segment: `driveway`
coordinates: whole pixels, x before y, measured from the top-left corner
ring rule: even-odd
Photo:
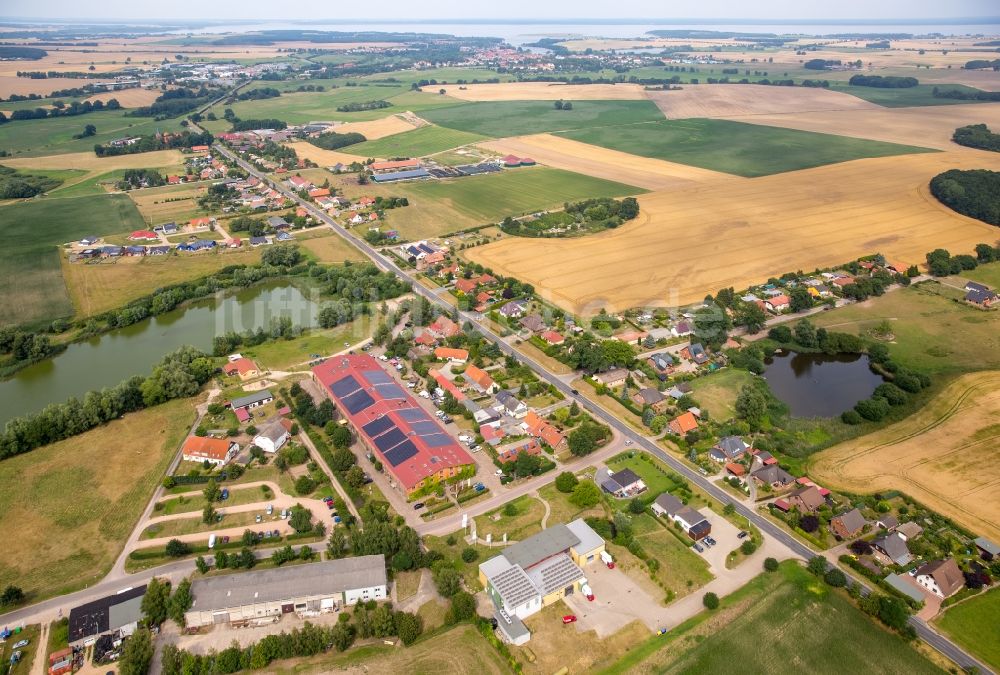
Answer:
[[[740,530],[722,516],[707,508],[699,510],[712,525],[712,530],[709,536],[717,542],[714,546],[708,548],[702,540],[701,545],[706,550],[700,554],[709,564],[710,570],[717,577],[730,573],[726,568],[726,559],[729,553],[739,547],[742,542],[737,536]]]
[[[579,631],[595,630],[601,639],[613,634],[636,619],[640,620],[652,631],[657,630],[667,609],[663,607],[620,569],[609,570],[604,564],[597,562],[583,568],[596,599],[590,602],[581,592],[566,597],[564,601],[578,618],[576,626]]]

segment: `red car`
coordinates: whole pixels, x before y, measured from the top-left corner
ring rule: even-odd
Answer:
[[[590,601],[594,601],[595,599],[595,595],[593,594],[587,594],[586,596],[589,602]]]
[[[577,621],[577,617],[574,615],[566,615],[562,617],[563,624],[567,624],[572,623]]]

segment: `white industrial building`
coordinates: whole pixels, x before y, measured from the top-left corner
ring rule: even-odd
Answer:
[[[303,617],[335,611],[360,601],[383,600],[387,598],[387,581],[384,555],[368,555],[267,570],[200,579],[192,582],[193,605],[185,615],[187,626],[194,627],[226,623],[247,625],[259,620],[276,620],[283,614],[295,613]]]

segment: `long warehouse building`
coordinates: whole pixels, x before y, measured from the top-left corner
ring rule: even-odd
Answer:
[[[419,403],[384,370],[375,358],[366,354],[333,357],[313,368],[314,378],[331,399],[342,416],[347,419],[366,448],[377,456],[397,484],[408,496],[421,488],[471,471],[475,465],[473,458]]]
[[[192,583],[193,604],[185,615],[187,627],[195,627],[227,623],[242,624],[292,613],[307,616],[334,611],[361,601],[387,599],[387,579],[384,555],[369,555],[245,573],[199,579]]]

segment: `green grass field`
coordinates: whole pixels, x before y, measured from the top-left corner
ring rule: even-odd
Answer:
[[[1000,287],[1000,262],[981,265],[974,270],[962,272],[962,276],[972,280],[989,286],[995,289]]]
[[[948,609],[933,622],[960,645],[995,669],[1000,669],[1000,589],[994,589],[962,602]]]
[[[639,123],[663,120],[663,115],[651,101],[573,101],[573,110],[556,110],[552,101],[528,101],[474,102],[431,110],[421,116],[437,125],[497,138],[530,134],[597,127],[617,127]]]
[[[748,177],[762,176],[862,158],[889,156],[933,151],[928,149],[854,138],[712,119],[686,119],[625,126],[584,129],[558,134],[571,139],[641,156],[665,160]]]
[[[695,379],[690,382],[693,391],[692,395],[703,410],[708,410],[712,418],[716,420],[728,420],[734,415],[734,404],[741,387],[753,380],[753,376],[747,371],[734,368],[727,368],[717,372]]]
[[[344,151],[364,157],[419,157],[429,155],[485,140],[485,137],[478,134],[455,130],[433,125],[429,125],[409,131],[346,147]]]
[[[0,509],[5,516],[0,520],[0,541],[5,542],[0,555],[0,588],[13,583],[22,587],[32,602],[86,586],[102,578],[114,561],[194,419],[192,399],[180,399],[133,414],[77,436],[0,462]]]
[[[152,134],[158,131],[180,131],[180,118],[158,121],[143,117],[127,117],[120,111],[104,111],[85,115],[10,122],[0,126],[0,148],[8,151],[14,156],[37,156],[86,151],[92,151],[95,144],[102,144],[119,137]],[[82,132],[85,124],[93,124],[97,130],[96,136],[73,140],[72,135]]]
[[[870,87],[852,86],[844,82],[831,81],[831,90],[846,93],[881,106],[890,108],[901,107],[944,105],[974,103],[979,101],[933,97],[933,91],[936,87],[942,90],[958,90],[968,92],[976,92],[976,88],[955,84],[944,84],[940,85],[922,84],[910,88],[888,89]]]
[[[103,235],[141,229],[145,225],[133,202],[126,195],[103,195],[98,196],[30,201],[0,207],[0,230],[6,242],[0,254],[0,325],[47,321],[72,315],[73,309],[61,271],[59,245],[87,235]]]
[[[952,300],[963,292],[931,281],[873,298],[860,305],[855,304],[818,314],[811,318],[815,324],[836,331],[864,335],[884,320],[890,321],[895,339],[888,346],[893,359],[906,366],[934,375],[1000,368],[1000,312],[986,312]]]
[[[392,187],[392,192],[408,196],[412,203],[417,200],[439,201],[462,214],[479,222],[499,220],[506,216],[532,212],[544,209],[561,207],[564,202],[599,197],[618,197],[643,193],[643,189],[561,170],[539,167],[503,171],[497,175],[474,176],[451,180],[419,182]]]
[[[898,636],[883,629],[853,606],[844,594],[832,590],[795,563],[785,562],[777,573],[760,575],[743,588],[723,599],[721,607],[713,612],[706,611],[685,622],[664,637],[656,636],[629,652],[626,656],[603,673],[693,673],[715,675],[745,673],[765,675],[792,672],[808,672],[814,675],[877,672],[902,675],[939,674],[944,673]]]

